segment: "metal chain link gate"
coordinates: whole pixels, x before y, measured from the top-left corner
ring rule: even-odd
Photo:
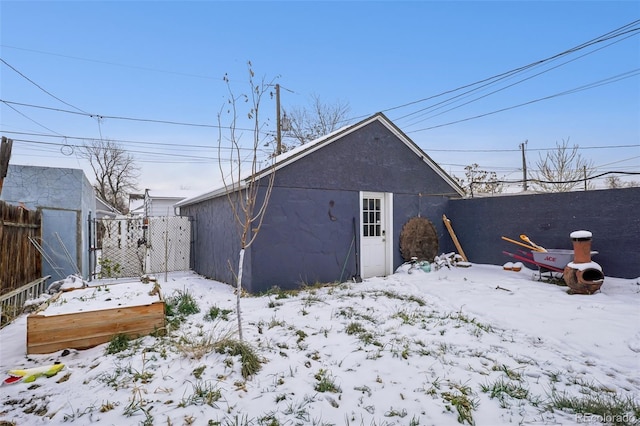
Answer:
[[[101,278],[137,277],[144,274],[184,270],[189,270],[190,244],[190,223],[188,217],[172,216],[167,217],[133,218],[97,219],[95,224],[96,236],[96,257],[94,277]]]

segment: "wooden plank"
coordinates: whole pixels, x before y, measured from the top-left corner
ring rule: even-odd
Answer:
[[[468,259],[462,248],[452,227],[451,222],[447,217],[443,214],[442,218],[445,225],[459,253],[465,262],[468,262]]]
[[[165,324],[164,311],[164,301],[159,301],[152,304],[92,311],[47,316],[40,314],[32,314],[27,317],[27,354],[39,354],[48,353],[67,348],[84,349],[108,342],[117,334],[125,334],[133,338],[147,335],[155,331],[164,329]]]

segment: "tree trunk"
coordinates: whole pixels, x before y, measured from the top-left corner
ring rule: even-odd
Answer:
[[[241,306],[241,300],[240,302],[242,291],[242,280],[243,268],[245,249],[241,248],[239,256],[239,262],[237,278],[237,290],[236,288],[237,296],[237,313],[238,327],[239,339],[242,343],[243,339],[242,327]]]

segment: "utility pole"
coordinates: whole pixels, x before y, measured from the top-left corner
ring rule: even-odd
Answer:
[[[584,191],[587,191],[588,186],[587,181],[587,171],[586,164],[584,167],[583,165],[584,182]]]
[[[528,141],[529,140],[525,140],[525,142],[524,142],[519,145],[521,149],[522,153],[523,173],[523,191],[527,191],[528,190],[527,179],[527,173],[525,151],[525,147]]]
[[[275,84],[276,92],[276,103],[277,115],[276,113],[277,137],[276,135],[277,142],[276,155],[280,155],[282,152],[282,146],[281,123],[281,119],[280,96],[280,84]]]

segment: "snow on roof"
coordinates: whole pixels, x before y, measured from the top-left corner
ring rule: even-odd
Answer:
[[[148,194],[150,198],[157,199],[183,199],[192,197],[202,192],[199,190],[186,190],[188,189],[170,190],[165,189],[161,190],[148,190]]]

